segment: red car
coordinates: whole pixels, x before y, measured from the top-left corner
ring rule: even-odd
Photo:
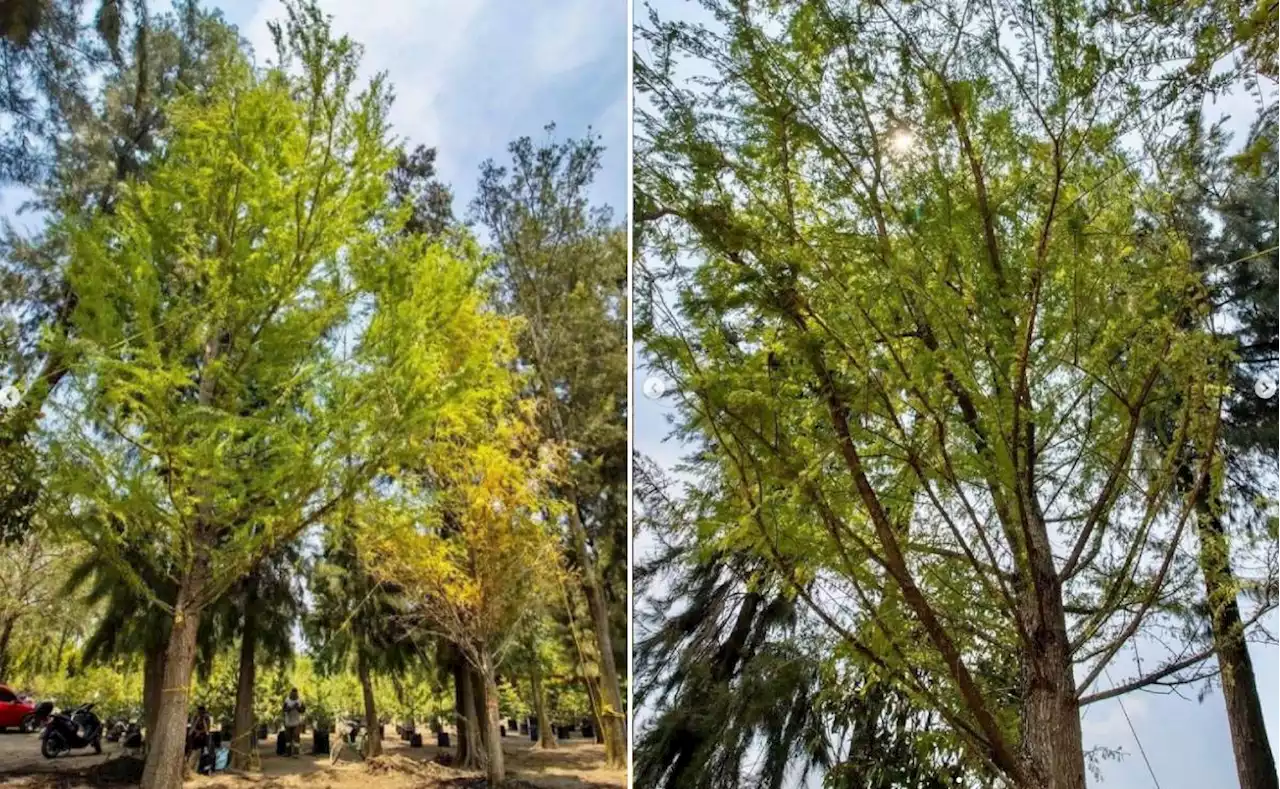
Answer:
[[[33,721],[33,714],[35,710],[35,704],[27,700],[20,699],[10,688],[4,685],[0,685],[0,733],[9,727],[20,727],[29,732]]]

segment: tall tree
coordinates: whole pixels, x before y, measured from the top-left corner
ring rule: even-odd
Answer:
[[[140,14],[128,56],[109,61],[92,55],[94,41],[78,41],[76,46],[48,43],[89,59],[82,64],[73,53],[68,63],[48,67],[79,69],[69,87],[62,78],[47,75],[28,82],[14,76],[3,100],[21,105],[23,113],[42,112],[39,128],[15,124],[12,130],[23,137],[14,156],[26,163],[21,174],[8,173],[35,193],[29,207],[54,214],[111,212],[120,183],[145,177],[150,152],[164,143],[166,132],[165,104],[179,94],[198,95],[207,89],[223,59],[242,43],[217,12],[203,12],[193,0],[185,0],[172,13],[156,17]],[[0,301],[6,308],[0,316],[0,367],[7,381],[14,381],[22,395],[20,403],[0,413],[0,540],[17,538],[29,527],[40,488],[31,441],[46,403],[73,366],[68,344],[74,331],[73,316],[79,297],[69,276],[70,250],[65,226],[56,222],[30,237],[6,225],[0,267]],[[103,87],[91,102],[80,83],[91,73],[102,78]],[[53,24],[70,10],[52,2],[46,22]],[[5,66],[19,69],[30,48],[23,48]],[[31,88],[37,95],[14,94]]]
[[[588,601],[592,630],[600,658],[607,763],[616,766],[626,764],[626,715],[614,642],[625,643],[611,612],[625,609],[625,595],[610,602],[604,575],[625,554],[626,384],[626,249],[624,233],[614,225],[609,207],[591,207],[587,192],[600,166],[601,147],[594,136],[581,139],[536,146],[528,137],[510,144],[511,168],[485,162],[472,212],[488,231],[497,260],[498,299],[502,309],[525,320],[519,343],[521,359],[533,369],[530,386],[543,405],[541,425],[545,436],[571,448],[574,461],[570,475],[561,482],[559,494],[565,503],[569,551]]]
[[[445,418],[465,413],[474,386],[484,387],[494,350],[474,295],[473,262],[400,235],[386,180],[396,160],[385,121],[390,97],[381,78],[360,89],[356,79],[360,48],[331,34],[328,20],[312,5],[290,5],[285,23],[272,26],[278,63],[256,72],[241,52],[226,54],[207,93],[184,96],[168,105],[169,138],[145,182],[128,185],[110,213],[71,216],[63,223],[74,253],[70,277],[77,293],[75,403],[106,431],[88,431],[84,420],[69,419],[54,450],[66,510],[114,517],[151,538],[146,544],[170,573],[177,593],[172,605],[153,599],[173,616],[165,655],[164,694],[142,785],[147,789],[175,786],[180,778],[187,698],[203,612],[277,548],[333,513]],[[334,351],[344,334],[357,350],[341,357]],[[110,553],[111,531],[99,541]]]
[[[528,602],[553,590],[560,567],[555,542],[543,515],[546,510],[546,475],[554,471],[551,454],[539,446],[537,432],[527,422],[529,414],[509,411],[490,422],[486,436],[470,440],[443,436],[420,468],[431,468],[426,496],[388,504],[382,528],[361,534],[372,558],[370,564],[380,576],[401,586],[414,605],[408,614],[425,628],[446,638],[464,658],[463,675],[473,675],[458,684],[459,704],[467,717],[475,696],[484,700],[479,739],[487,749],[484,765],[491,786],[506,780],[500,733],[498,674],[500,664],[522,638],[520,624],[532,609]]]
[[[360,684],[367,731],[366,756],[378,756],[381,752],[379,716],[374,697],[373,671],[394,676],[406,670],[416,653],[414,634],[406,628],[404,620],[405,605],[396,586],[374,580],[358,553],[356,529],[376,528],[377,524],[359,524],[354,507],[347,507],[347,516],[326,535],[324,551],[311,573],[310,585],[314,602],[312,615],[308,618],[310,641],[314,644],[319,664],[326,670],[354,669]]]
[[[1231,396],[1226,404],[1219,451],[1224,458],[1220,484],[1198,501],[1195,517],[1205,601],[1194,609],[1194,617],[1207,619],[1215,650],[1241,789],[1275,789],[1278,780],[1248,644],[1260,631],[1259,619],[1276,608],[1278,578],[1264,548],[1260,557],[1257,544],[1274,542],[1274,520],[1267,507],[1280,493],[1269,470],[1275,467],[1277,415],[1273,404],[1257,394],[1257,383],[1275,379],[1277,371],[1277,222],[1273,206],[1277,199],[1276,124],[1273,112],[1264,110],[1239,156],[1225,157],[1227,140],[1219,123],[1204,129],[1200,113],[1188,115],[1185,134],[1175,141],[1185,174],[1173,220],[1187,238],[1215,312],[1214,321],[1232,344]],[[1150,427],[1162,440],[1172,427],[1156,413]],[[1183,467],[1178,481],[1184,490],[1191,485],[1192,471]],[[1242,560],[1255,572],[1238,573],[1233,566]]]
[[[232,765],[238,769],[248,769],[256,737],[255,694],[259,669],[264,665],[283,664],[293,653],[293,628],[302,615],[300,574],[303,568],[300,555],[295,543],[269,555],[233,587],[221,603],[215,607],[212,618],[218,623],[216,638],[207,644],[205,651],[211,654],[238,634],[239,642],[235,704],[233,712],[233,736],[230,744]]]
[[[768,564],[865,669],[884,673],[911,702],[935,713],[972,759],[1018,788],[1084,789],[1080,708],[1114,693],[1092,687],[1122,651],[1168,614],[1165,604],[1195,570],[1179,551],[1196,503],[1210,489],[1228,349],[1207,330],[1199,276],[1167,220],[1170,195],[1151,140],[1164,124],[1158,112],[1182,102],[1184,81],[1160,79],[1126,49],[1150,31],[1099,29],[1082,6],[1045,3],[858,4],[810,2],[761,9],[710,1],[716,28],[653,21],[640,35],[655,55],[636,64],[637,80],[650,105],[639,117],[636,216],[655,223],[642,232],[646,295],[637,334],[675,386],[684,434],[695,441],[703,472],[721,480],[743,515],[702,539],[727,551],[750,550]],[[1115,692],[1144,687],[1200,665],[1213,651],[1197,643],[1175,645]],[[1174,397],[1180,402],[1171,443],[1157,447],[1140,430],[1147,412]],[[1173,484],[1182,457],[1195,469],[1189,495]],[[1007,670],[983,671],[991,656],[1016,667],[1017,688],[1006,687]],[[700,60],[698,80],[680,80],[682,58]]]
[[[15,628],[23,621],[42,618],[59,599],[59,581],[67,564],[75,556],[73,547],[60,544],[49,535],[30,533],[19,543],[7,546],[0,556],[0,682],[9,677],[12,664]]]

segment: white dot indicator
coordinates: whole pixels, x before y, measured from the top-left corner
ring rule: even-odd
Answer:
[[[1268,400],[1275,396],[1277,392],[1277,382],[1271,379],[1261,378],[1255,382],[1255,393],[1264,400]]]
[[[660,399],[667,392],[667,384],[666,380],[658,376],[649,376],[644,382],[642,386],[642,391],[647,398],[654,400]]]
[[[21,394],[17,387],[11,385],[7,385],[0,389],[0,408],[11,408],[19,404],[21,400]]]

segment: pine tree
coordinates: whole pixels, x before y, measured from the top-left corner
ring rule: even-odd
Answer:
[[[497,261],[498,301],[504,312],[522,317],[525,326],[519,338],[521,360],[531,368],[530,388],[543,403],[541,430],[550,439],[570,447],[575,459],[570,476],[559,483],[558,495],[565,501],[568,553],[588,602],[592,635],[600,661],[601,702],[607,762],[615,767],[626,764],[626,717],[619,666],[626,666],[625,653],[614,647],[625,643],[625,594],[619,587],[626,549],[625,518],[626,433],[624,392],[626,387],[626,237],[613,223],[609,208],[589,206],[587,191],[599,167],[602,150],[596,138],[590,137],[536,147],[528,137],[510,144],[511,169],[487,162],[483,167],[473,215],[488,229]]]

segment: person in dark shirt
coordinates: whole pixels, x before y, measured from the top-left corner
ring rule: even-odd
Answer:
[[[187,747],[188,753],[194,750],[201,750],[207,745],[212,724],[211,717],[204,706],[200,704],[190,726]]]

